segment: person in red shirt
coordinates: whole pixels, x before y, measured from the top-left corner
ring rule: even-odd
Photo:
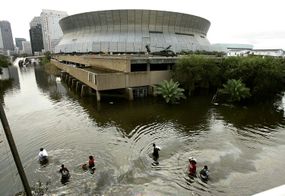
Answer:
[[[196,159],[195,159],[191,157],[189,159],[189,167],[188,165],[189,176],[194,176],[195,178],[196,174]]]

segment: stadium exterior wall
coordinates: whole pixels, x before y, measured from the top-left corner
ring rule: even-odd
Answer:
[[[159,51],[171,45],[170,49],[176,52],[194,50],[210,50],[210,44],[207,38],[207,33],[210,26],[210,22],[203,18],[197,16],[186,14],[166,11],[144,10],[109,10],[105,11],[101,11],[82,13],[66,17],[60,20],[60,25],[64,35],[60,42],[55,49],[55,53],[70,53],[75,52],[79,53],[96,52],[131,53],[142,52],[146,52],[146,45],[150,46],[151,51]]]

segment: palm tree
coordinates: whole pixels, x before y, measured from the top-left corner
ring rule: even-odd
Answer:
[[[223,84],[224,89],[219,89],[218,92],[218,94],[223,95],[226,97],[227,97],[227,101],[232,102],[239,102],[243,99],[247,98],[251,96],[250,91],[250,89],[246,87],[244,83],[243,84],[241,80],[230,79],[232,80],[228,80],[226,84]]]
[[[179,84],[178,82],[174,82],[172,79],[169,81],[165,80],[160,84],[157,85],[155,91],[156,94],[161,95],[162,95],[166,102],[167,103],[173,104],[178,102],[181,98],[185,99],[186,98],[183,93],[185,89],[179,88]]]

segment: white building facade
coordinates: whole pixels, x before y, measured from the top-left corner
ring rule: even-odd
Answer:
[[[42,30],[44,49],[45,51],[49,51],[54,52],[54,49],[55,47],[59,42],[63,35],[63,33],[59,25],[59,20],[69,15],[65,12],[61,11],[49,10],[43,9],[40,16],[41,18]]]
[[[32,53],[31,43],[28,41],[22,41],[22,46],[23,50],[22,48],[22,53],[25,54],[31,55]]]
[[[255,49],[251,51],[251,54],[261,56],[267,56],[280,57],[284,57],[285,53],[283,49]]]

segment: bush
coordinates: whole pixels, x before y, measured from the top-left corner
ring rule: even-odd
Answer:
[[[155,93],[159,95],[162,95],[166,102],[167,103],[173,104],[178,102],[180,99],[184,99],[186,98],[183,93],[185,89],[179,88],[179,84],[178,82],[174,82],[172,79],[169,81],[165,81],[167,80],[162,81],[162,83],[156,86]]]
[[[243,81],[239,80],[231,79],[232,80],[228,80],[226,84],[223,84],[223,89],[219,89],[218,92],[218,98],[221,97],[225,98],[226,100],[224,101],[233,102],[239,102],[251,96],[250,91],[250,89],[245,86],[242,82]]]

